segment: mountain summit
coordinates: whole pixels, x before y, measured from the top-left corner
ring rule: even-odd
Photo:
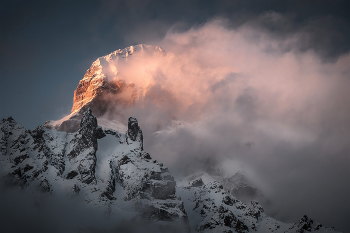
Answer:
[[[120,68],[126,66],[127,63],[138,57],[156,57],[162,59],[167,55],[164,50],[157,46],[140,44],[117,50],[107,55],[97,59],[86,72],[83,78],[79,83],[74,93],[73,104],[71,114],[58,121],[49,121],[45,122],[44,127],[56,129],[60,131],[70,132],[76,132],[79,128],[80,119],[87,108],[91,108],[98,119],[104,115],[113,112],[120,111],[120,108],[126,107],[132,105],[137,98],[142,98],[144,87],[136,87],[128,75],[124,73]],[[124,130],[124,125],[119,122],[108,120],[100,119],[100,125],[104,128],[112,128],[116,130]]]

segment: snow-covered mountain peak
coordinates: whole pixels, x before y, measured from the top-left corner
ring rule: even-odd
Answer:
[[[92,65],[86,74],[83,79],[93,79],[98,80],[99,78],[103,78],[107,77],[111,80],[118,75],[118,63],[128,62],[128,58],[130,60],[132,56],[137,56],[146,55],[150,56],[157,55],[165,55],[165,51],[158,46],[142,44],[134,45],[123,49],[119,49],[107,55],[100,57],[92,63]]]
[[[54,128],[60,131],[71,132],[76,132],[79,128],[79,124],[83,113],[90,107],[98,119],[105,119],[104,115],[113,112],[118,112],[119,108],[124,108],[133,105],[137,99],[143,96],[148,84],[147,72],[151,67],[141,63],[152,59],[146,59],[152,57],[159,61],[165,58],[168,54],[158,46],[141,44],[119,49],[105,56],[99,57],[91,66],[87,71],[74,92],[73,103],[71,114],[58,121],[48,121],[43,125],[48,128]],[[103,129],[111,128],[115,130],[119,130],[125,126],[119,122],[111,123],[113,119],[108,119],[107,123],[101,125]],[[135,74],[127,73],[136,69],[132,66],[136,66],[139,73]],[[141,65],[143,70],[139,70]]]
[[[96,60],[93,64],[98,64],[98,61],[100,61],[103,59],[107,60],[105,61],[110,61],[117,58],[127,58],[131,55],[137,54],[140,53],[150,53],[148,54],[157,53],[163,53],[165,52],[162,48],[158,46],[142,44],[137,44],[139,45],[135,45],[127,47],[123,49],[119,49],[107,55],[101,57]]]

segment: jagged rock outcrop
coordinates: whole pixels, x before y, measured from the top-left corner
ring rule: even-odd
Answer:
[[[136,119],[137,118],[130,117],[128,123],[128,129],[127,134],[132,141],[135,141],[140,129],[138,125],[138,123]]]
[[[71,146],[67,149],[67,157],[72,164],[79,163],[76,170],[72,170],[68,172],[67,177],[72,178],[79,173],[81,182],[89,184],[92,182],[96,182],[95,176],[96,158],[96,152],[98,147],[97,140],[102,138],[106,136],[101,127],[98,127],[96,117],[92,113],[91,109],[89,107],[88,110],[84,113],[80,124],[80,128],[74,135],[70,142]]]
[[[301,233],[322,231],[324,229],[323,225],[319,223],[305,215],[298,221],[300,222],[296,223],[290,228],[291,230],[296,229],[296,232]],[[332,227],[328,229],[330,230],[328,231],[335,231],[333,227]]]
[[[210,182],[206,184],[199,178],[189,183],[187,186],[179,187],[177,191],[184,201],[186,211],[191,216],[199,216],[198,218],[189,218],[191,228],[199,232],[229,232],[233,233],[262,232],[288,233],[313,232],[334,232],[334,228],[327,228],[305,216],[296,224],[283,223],[267,216],[262,206],[257,201],[251,201],[250,206],[237,199],[228,191],[224,190],[223,185],[216,181]]]
[[[219,166],[213,167],[208,172],[198,172],[183,178],[179,181],[185,184],[194,182],[201,180],[206,183],[213,181],[219,181],[223,186],[224,190],[228,191],[234,196],[241,201],[249,205],[253,199],[257,201],[265,206],[267,206],[271,204],[270,200],[264,195],[262,191],[252,185],[248,178],[245,176],[243,171],[236,171],[233,175],[229,175],[225,174]]]
[[[116,213],[120,219],[120,207],[115,202],[125,202],[129,207],[125,211],[134,212],[133,216],[157,223],[176,225],[180,223],[188,230],[188,220],[183,203],[175,194],[176,184],[167,167],[153,159],[143,148],[143,135],[136,118],[129,117],[128,128],[126,135],[113,130],[104,131],[98,125],[97,120],[89,107],[83,114],[78,132],[72,133],[65,133],[39,126],[32,131],[26,130],[18,123],[11,118],[3,119],[0,124],[0,174],[6,174],[6,181],[11,185],[46,193],[66,192],[70,189],[72,194],[80,196],[90,205],[105,209],[111,214]],[[99,148],[99,143],[110,148]]]
[[[138,122],[136,118],[130,117],[128,123],[128,129],[126,133],[126,140],[127,144],[131,144],[135,141],[139,143],[140,145],[141,150],[143,150],[143,136],[142,131],[138,125]]]
[[[204,185],[204,184],[201,178],[200,178],[198,179],[197,179],[191,182],[191,186],[195,187],[199,187]]]

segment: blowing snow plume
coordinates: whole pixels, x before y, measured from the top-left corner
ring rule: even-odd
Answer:
[[[124,122],[130,116],[136,116],[145,133],[145,148],[157,158],[168,165],[173,173],[180,175],[189,174],[199,171],[209,171],[218,166],[227,173],[232,172],[232,168],[226,164],[240,164],[255,185],[271,198],[274,205],[267,210],[284,220],[296,221],[304,212],[329,225],[344,226],[345,217],[350,214],[346,207],[349,203],[349,154],[350,114],[348,106],[350,97],[347,93],[349,89],[349,53],[333,61],[325,61],[311,49],[299,49],[305,34],[296,32],[287,38],[276,36],[262,29],[258,29],[248,23],[232,30],[223,20],[215,20],[183,32],[169,31],[159,45],[163,48],[143,45],[133,46],[98,59],[88,71],[79,85],[83,91],[68,118],[78,118],[80,109],[92,107],[100,122],[116,121],[114,125],[108,125],[104,128],[117,126],[124,129],[118,122]],[[271,21],[282,16],[274,13],[264,16]],[[98,97],[89,99],[88,92]]]
[[[163,42],[163,47],[174,52],[183,65],[181,71],[187,71],[189,75],[181,75],[175,93],[179,90],[187,90],[184,95],[194,102],[185,111],[191,116],[201,116],[203,120],[187,126],[185,122],[175,130],[169,130],[152,142],[146,142],[146,147],[160,158],[173,165],[173,169],[193,171],[203,169],[207,171],[216,166],[213,160],[220,164],[240,164],[254,183],[270,197],[274,205],[269,211],[273,212],[276,207],[291,211],[275,213],[279,218],[295,220],[297,215],[307,213],[326,223],[346,227],[344,217],[350,213],[344,208],[348,204],[349,186],[349,148],[348,144],[350,111],[347,106],[349,102],[349,53],[331,62],[326,62],[310,49],[303,52],[298,47],[303,37],[302,33],[296,33],[287,39],[274,36],[266,31],[246,25],[232,31],[221,21],[214,21],[182,33],[169,32]],[[223,169],[230,173],[234,168],[226,165]],[[247,142],[253,142],[251,149],[247,148]]]

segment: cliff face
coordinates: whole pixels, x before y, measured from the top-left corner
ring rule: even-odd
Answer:
[[[102,66],[98,63],[100,63],[100,58],[93,63],[91,67],[87,71],[82,80],[80,80],[79,84],[74,92],[73,103],[71,114],[74,114],[87,105],[95,111],[97,116],[102,115],[106,112],[109,107],[112,108],[114,104],[125,105],[129,105],[133,103],[135,95],[136,95],[134,86],[132,83],[128,84],[123,80],[115,79],[109,79],[107,75],[102,72]],[[118,98],[120,93],[127,90],[132,93],[128,99],[124,99]]]
[[[72,113],[73,113],[77,111],[82,107],[93,99],[93,98],[102,94],[104,85],[107,83],[107,79],[104,77],[99,77],[95,78],[96,74],[101,72],[101,67],[96,66],[92,65],[87,71],[82,80],[80,81],[78,86],[74,92],[73,105],[71,112]]]
[[[96,98],[107,100],[101,96],[109,94],[111,99],[115,100],[119,99],[115,96],[126,89],[130,89],[131,93],[130,99],[120,104],[131,104],[135,100],[136,94],[134,87],[136,87],[131,83],[127,84],[125,80],[118,79],[118,62],[127,62],[128,59],[132,59],[132,56],[138,56],[143,53],[154,53],[163,54],[164,52],[160,47],[140,44],[142,45],[131,46],[124,49],[115,51],[108,55],[98,58],[87,71],[74,93],[73,104],[71,112],[72,113],[79,111],[84,106],[92,101]]]
[[[136,56],[142,56],[142,54],[154,54],[162,56],[164,52],[160,47],[140,44],[141,45],[132,46],[122,49],[117,50],[108,55],[98,58],[87,71],[83,78],[79,83],[74,93],[73,104],[71,114],[61,120],[55,121],[49,121],[45,122],[44,127],[52,129],[52,128],[70,133],[75,132],[79,129],[79,124],[83,114],[89,107],[93,111],[97,118],[101,117],[108,112],[118,112],[120,108],[123,108],[134,104],[135,100],[139,97],[137,88],[134,83],[125,80],[119,77],[118,64],[120,63],[124,63]],[[120,130],[117,125],[114,129]]]

